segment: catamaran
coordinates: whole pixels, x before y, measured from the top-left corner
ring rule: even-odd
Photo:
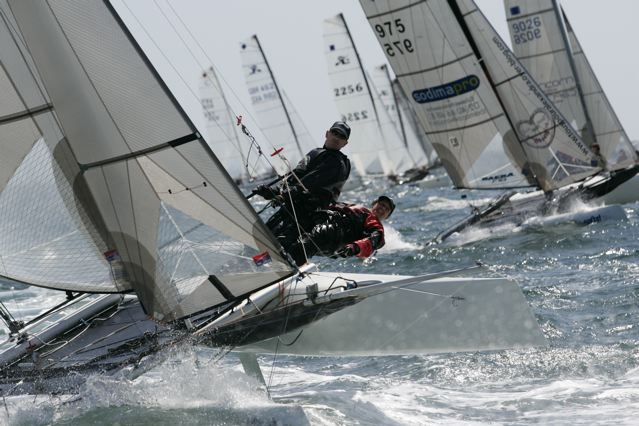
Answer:
[[[514,53],[561,112],[581,134],[583,140],[590,146],[596,143],[600,146],[605,163],[604,167],[607,172],[614,174],[635,166],[638,159],[630,140],[596,77],[579,41],[563,10],[557,0],[545,0],[532,3],[513,0],[504,0],[509,28]],[[639,199],[639,176],[636,176],[600,198],[605,204],[634,202]]]
[[[586,181],[584,179],[599,174],[602,169],[591,164],[594,155],[492,27],[473,1],[444,0],[398,5],[370,0],[360,0],[361,4],[376,35],[401,85],[412,98],[412,103],[426,132],[455,186],[459,188],[496,189],[539,187],[540,191],[521,193],[514,190],[504,194],[481,209],[475,209],[469,217],[439,234],[435,240],[439,241],[472,225],[492,227],[505,223],[520,224],[532,217],[568,211],[575,200],[585,200],[600,196],[632,177],[633,173],[619,173],[614,176],[597,176]],[[592,221],[593,217],[601,220],[607,217],[616,219],[626,214],[617,206],[602,211],[585,213],[585,217],[576,216],[575,220]]]
[[[287,349],[304,353],[398,353],[419,353],[442,350],[475,350],[542,345],[546,342],[516,282],[500,278],[451,278],[454,274],[477,270],[473,267],[414,277],[324,272],[309,264],[298,270],[245,198],[143,52],[113,6],[106,0],[53,0],[38,2],[0,0],[0,84],[3,89],[0,112],[0,223],[0,275],[11,282],[59,291],[61,303],[29,319],[18,319],[0,303],[0,316],[10,331],[0,346],[0,393],[4,395],[75,392],[89,374],[110,374],[153,365],[154,356],[177,346],[196,344],[240,349],[293,332],[305,333]],[[340,311],[348,312],[357,321],[323,322]],[[371,332],[369,319],[385,324]],[[372,336],[368,347],[359,345],[363,336]]]

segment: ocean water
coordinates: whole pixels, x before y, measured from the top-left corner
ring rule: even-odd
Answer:
[[[319,357],[259,356],[268,389],[242,373],[237,357],[232,353],[216,362],[216,353],[204,348],[182,348],[161,365],[134,380],[91,376],[79,397],[44,395],[8,398],[0,409],[0,424],[23,425],[111,425],[314,424],[318,425],[529,424],[639,424],[639,204],[624,205],[628,220],[595,223],[583,226],[566,223],[541,223],[521,229],[500,229],[493,233],[480,232],[459,237],[444,245],[427,244],[438,232],[469,213],[469,204],[487,202],[495,193],[398,186],[378,182],[342,195],[344,199],[367,204],[382,192],[393,196],[398,206],[387,227],[387,246],[370,259],[318,260],[322,269],[391,274],[422,274],[470,264],[477,260],[486,264],[482,276],[508,276],[518,282],[548,341],[549,347],[518,350],[387,357]],[[1,296],[10,309],[29,317],[38,312],[38,305],[59,297],[52,291],[30,288],[3,289]]]

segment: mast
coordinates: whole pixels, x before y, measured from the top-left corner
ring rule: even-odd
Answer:
[[[355,53],[358,64],[363,76],[370,98],[373,108],[378,126],[380,126],[379,121],[379,117],[375,103],[370,85],[360,57],[358,51],[354,42],[348,26],[342,13],[338,14],[343,23],[350,41]]]
[[[478,62],[487,78],[503,111],[507,111],[506,107],[497,90],[490,72],[484,61],[482,56],[468,27],[460,10],[456,0],[447,0],[448,3],[469,44],[474,54],[477,58]],[[531,167],[530,171],[538,187],[543,188],[537,176]],[[509,114],[505,114],[505,117],[512,129],[516,128]],[[516,132],[514,132],[516,138],[520,145],[522,145],[522,150],[527,159],[529,158],[523,147],[523,145]]]
[[[575,65],[573,53],[566,30],[565,21],[565,16],[563,16],[563,10],[561,14],[558,0],[551,0],[553,8],[560,30],[560,34],[565,47],[568,58],[568,62],[575,80],[575,83],[579,99],[583,107],[582,106],[586,122],[586,131],[589,135],[585,138],[582,136],[588,144],[590,146],[597,141],[592,122],[587,109],[585,98],[583,94],[582,85]]]
[[[264,60],[265,64],[272,79],[279,99],[281,103],[288,122],[294,137],[297,146],[300,154],[303,158],[305,154],[302,150],[301,145],[294,127],[289,113],[284,102],[278,85],[275,79],[267,59],[262,48],[257,35],[253,35],[253,37],[256,42],[258,48]]]
[[[387,65],[383,64],[381,67],[384,71],[387,78],[392,95],[392,98],[397,112],[398,120],[404,145],[408,148],[408,142],[404,125],[396,93],[393,89],[393,83],[390,77],[390,73],[389,73]]]

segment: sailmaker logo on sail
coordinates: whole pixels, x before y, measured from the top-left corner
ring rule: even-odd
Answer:
[[[460,79],[435,87],[421,89],[413,91],[412,95],[415,101],[419,103],[425,103],[437,101],[461,95],[477,89],[480,84],[480,79],[475,75],[470,75]]]

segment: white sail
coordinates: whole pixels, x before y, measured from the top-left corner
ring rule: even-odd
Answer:
[[[539,0],[535,2],[523,2],[519,0],[504,0],[513,49],[518,58],[561,112],[581,134],[583,140],[589,145],[596,142],[600,145],[608,169],[614,170],[634,164],[635,156],[627,137],[611,106],[601,88],[574,33],[566,20],[565,25],[556,0]]]
[[[297,129],[293,126],[292,117],[292,111],[288,110],[281,92],[275,80],[256,35],[240,43],[240,50],[244,75],[253,107],[258,117],[261,131],[274,151],[282,149],[281,154],[289,161],[288,165],[276,158],[271,161],[278,174],[285,174],[299,162],[311,147],[303,146]],[[266,151],[267,155],[272,153]]]
[[[224,97],[220,83],[212,66],[201,74],[199,89],[200,96],[207,127],[207,140],[219,160],[225,167],[227,171],[236,182],[246,181],[249,177],[247,159],[235,129],[235,120]]]
[[[351,39],[344,19],[341,14],[331,18],[324,20],[324,36],[325,52],[329,77],[332,84],[333,96],[342,120],[350,125],[352,131],[345,152],[349,157],[360,175],[391,175],[399,173],[393,160],[390,156],[391,151],[385,133],[380,124],[378,107],[375,103],[373,92],[366,77]],[[386,131],[396,133],[389,117],[388,122],[390,129]],[[395,139],[400,139],[396,134]]]
[[[400,106],[398,97],[392,86],[392,82],[386,64],[374,68],[371,74],[371,81],[382,104],[386,112],[395,126],[397,132],[400,136],[413,161],[416,166],[427,166],[429,162],[418,136],[413,128],[408,122],[405,109]]]
[[[573,53],[574,62],[577,76],[582,90],[585,108],[592,123],[595,141],[600,145],[602,154],[606,160],[607,169],[614,170],[634,165],[637,160],[636,152],[627,134],[613,109],[598,80],[566,16],[562,15],[565,23]]]
[[[411,94],[421,121],[455,185],[477,188],[520,186],[526,182],[523,174],[533,177],[539,186],[546,191],[574,182],[596,173],[600,170],[590,165],[592,154],[569,124],[543,93],[472,1],[435,1],[414,3],[360,0],[365,12],[402,86]]]
[[[292,270],[279,254],[279,246],[227,174],[159,77],[109,3],[105,1],[73,1],[26,2],[10,0],[4,13],[13,15],[18,26],[11,29],[18,40],[23,40],[32,57],[51,104],[61,138],[50,140],[46,134],[47,143],[54,145],[54,157],[73,188],[78,200],[87,211],[87,219],[98,229],[107,249],[107,260],[121,268],[149,314],[170,319],[233,300],[291,274]],[[182,275],[178,281],[170,268],[170,260],[158,255],[169,242],[165,241],[161,227],[177,229],[176,223],[162,219],[174,207],[210,229],[212,243],[207,262],[201,262],[189,277]],[[206,288],[206,296],[194,301],[190,296]],[[3,56],[3,60],[23,60]]]
[[[411,103],[398,80],[394,79],[392,83],[392,89],[395,94],[400,112],[405,119],[405,125],[411,128],[427,158],[427,163],[432,164],[437,161],[437,155],[432,145],[427,138]]]

